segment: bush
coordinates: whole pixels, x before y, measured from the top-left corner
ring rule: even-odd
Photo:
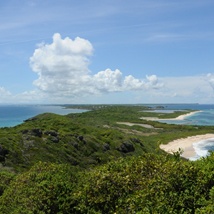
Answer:
[[[33,167],[27,172],[19,175],[12,181],[10,186],[6,189],[4,193],[0,199],[0,213],[15,213],[19,214],[24,213],[69,213],[70,207],[70,203],[69,196],[72,191],[73,185],[75,182],[74,176],[72,176],[71,170],[68,166],[64,165],[59,165],[48,163],[42,163],[40,162]]]
[[[117,162],[113,162],[94,170],[83,176],[84,179],[79,184],[78,190],[75,195],[77,204],[73,212],[82,213],[189,213],[194,213],[198,210],[203,209],[207,204],[206,198],[209,198],[209,191],[204,191],[204,189],[209,182],[201,182],[202,176],[204,176],[203,172],[193,162],[181,161],[178,157],[172,158],[168,156],[155,155],[151,154],[147,154],[137,158],[122,159]],[[210,194],[214,194],[212,190]]]

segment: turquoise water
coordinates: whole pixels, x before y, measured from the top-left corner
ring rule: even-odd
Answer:
[[[194,110],[198,110],[200,111],[190,116],[186,117],[182,120],[162,120],[158,122],[164,122],[164,123],[185,125],[204,126],[214,126],[214,105],[209,105],[189,104],[190,105],[185,104],[181,104],[177,105],[174,104],[164,105],[164,109],[158,110],[156,110],[160,113],[170,113],[170,111],[180,110],[184,110],[184,114],[186,109],[187,110],[191,110],[190,109]],[[195,156],[190,158],[190,160],[196,160],[202,157],[209,155],[209,151],[214,151],[214,138],[210,138],[210,139],[200,141],[193,144],[193,147],[196,153],[196,155]],[[156,107],[154,104],[152,107]],[[214,134],[214,129],[213,132]]]
[[[170,124],[176,124],[191,125],[214,126],[214,109],[204,109],[206,110],[201,110],[201,111],[196,113],[193,115],[185,117],[183,120],[162,120],[158,122],[162,122]],[[161,112],[164,113],[164,111]],[[185,110],[184,113],[185,115]]]
[[[184,120],[162,120],[159,122],[163,122],[171,124],[175,124],[194,125],[213,126],[214,126],[214,105],[210,105],[194,104],[165,104],[160,106],[164,107],[164,109],[153,110],[156,112],[159,113],[171,113],[174,111],[184,111],[184,115],[185,114],[185,110],[196,110],[201,111],[191,116],[186,117]],[[151,107],[154,108],[161,105],[148,105]]]
[[[59,114],[61,115],[65,115],[71,113],[80,113],[88,110],[76,109],[69,109],[62,106],[50,105],[0,105],[0,127],[12,127],[19,124],[23,123],[23,121],[39,114],[46,113],[46,112]]]

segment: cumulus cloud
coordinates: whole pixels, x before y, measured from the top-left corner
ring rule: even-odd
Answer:
[[[30,63],[32,70],[38,74],[38,79],[34,81],[34,84],[37,88],[45,93],[52,94],[56,96],[72,97],[90,94],[99,94],[113,92],[119,92],[131,90],[141,90],[156,89],[162,87],[156,75],[146,76],[146,79],[138,79],[130,75],[124,77],[121,71],[117,69],[115,70],[107,69],[92,75],[89,69],[89,58],[93,53],[93,46],[89,41],[78,37],[73,40],[67,37],[63,40],[60,34],[57,33],[53,35],[53,42],[50,44],[40,44],[30,59]]]
[[[183,102],[190,103],[188,102],[205,103],[213,103],[213,91],[208,79],[207,80],[207,75],[198,75],[194,76],[190,76],[172,77],[168,77],[160,78],[160,79],[164,84],[165,87],[160,90],[158,95],[157,98],[161,103],[161,100],[168,100],[168,102]]]
[[[11,96],[11,93],[3,87],[0,87],[0,96],[3,97]]]
[[[207,74],[206,78],[207,76],[207,80],[209,84],[213,89],[214,91],[214,75],[210,73],[208,74]]]
[[[214,74],[189,76],[172,77],[174,76],[168,77],[160,77],[159,79],[161,83],[163,83],[164,87],[162,87],[157,90],[148,90],[143,93],[136,93],[138,102],[149,103],[214,103]],[[136,100],[134,95],[132,100]]]
[[[102,92],[121,91],[122,89],[123,80],[121,79],[123,78],[122,75],[121,71],[117,69],[114,71],[110,70],[112,69],[107,69],[103,71],[101,71],[99,72],[92,77],[92,80],[96,89],[97,90]]]
[[[38,48],[35,51],[33,55],[30,59],[30,64],[33,71],[37,73],[39,77],[34,83],[39,89],[46,92],[63,91],[67,91],[75,89],[76,81],[84,82],[85,76],[87,76],[89,72],[88,66],[89,62],[87,56],[92,56],[93,48],[90,42],[84,39],[78,37],[73,40],[69,38],[61,39],[60,34],[54,34],[52,44],[40,44]]]
[[[12,93],[6,89],[4,87],[0,86],[0,96],[1,100],[0,98],[0,103],[5,103],[10,102],[10,101],[12,97]]]
[[[154,75],[148,76],[147,74],[146,79],[147,79],[146,86],[147,88],[151,88],[151,87],[155,89],[158,89],[163,87],[165,85],[163,83],[159,83],[159,81],[156,75]]]
[[[121,71],[117,69],[114,72],[110,69],[106,69],[105,71],[101,71],[94,75],[93,78],[94,85],[97,90],[104,92],[116,92],[132,90],[142,90],[161,87],[163,85],[158,82],[158,79],[156,75],[146,76],[146,80],[142,80],[134,78],[132,75],[130,75],[123,77],[123,75]]]
[[[10,91],[3,87],[0,87],[0,103],[4,103],[2,104],[9,103],[38,103],[40,102],[43,95],[38,91],[30,91],[17,94],[11,93]]]

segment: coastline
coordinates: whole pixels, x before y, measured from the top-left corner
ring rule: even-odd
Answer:
[[[10,104],[12,105],[7,104],[9,105],[0,105],[0,128],[7,127],[14,127],[21,124],[26,120],[30,118],[34,117],[40,114],[47,113],[52,113],[60,115],[65,115],[73,113],[81,113],[86,111],[88,110],[80,109],[64,108],[63,105],[54,105],[32,104],[14,105]]]
[[[202,112],[201,110],[199,111],[195,111],[184,114],[181,115],[175,118],[166,119],[169,120],[183,120],[187,117],[192,116],[197,113]],[[164,118],[163,120],[165,120]]]
[[[208,140],[209,139],[214,138],[214,134],[208,133],[210,134],[198,135],[192,136],[185,138],[183,138],[175,140],[172,141],[167,144],[161,144],[159,148],[167,152],[168,153],[172,154],[175,152],[179,151],[179,147],[183,152],[181,155],[181,157],[188,159],[195,157],[197,155],[195,150],[193,146],[194,143],[197,143],[204,140]]]
[[[197,113],[202,112],[201,110],[199,111],[195,111],[180,115],[178,117],[174,118],[165,118],[151,117],[142,117],[139,119],[143,119],[149,121],[161,121],[170,120],[168,121],[173,120],[183,120],[187,117],[192,116]]]

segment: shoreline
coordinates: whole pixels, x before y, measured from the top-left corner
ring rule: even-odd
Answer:
[[[194,143],[199,143],[200,141],[207,140],[213,138],[214,138],[214,134],[209,133],[207,134],[191,136],[186,138],[177,139],[172,141],[167,144],[162,144],[160,145],[160,149],[161,149],[168,153],[172,154],[175,152],[179,151],[180,148],[183,152],[181,155],[181,157],[188,159],[195,157],[197,154],[193,146]]]
[[[142,117],[139,119],[143,119],[149,121],[163,121],[170,120],[168,121],[174,120],[178,120],[176,121],[183,120],[187,117],[192,116],[197,113],[202,112],[200,109],[199,111],[195,111],[180,115],[178,117],[174,118],[166,118],[150,117]]]
[[[174,118],[166,119],[169,120],[183,120],[187,117],[192,116],[197,113],[202,112],[201,110],[199,111],[195,111],[184,114],[181,115],[173,119]]]

